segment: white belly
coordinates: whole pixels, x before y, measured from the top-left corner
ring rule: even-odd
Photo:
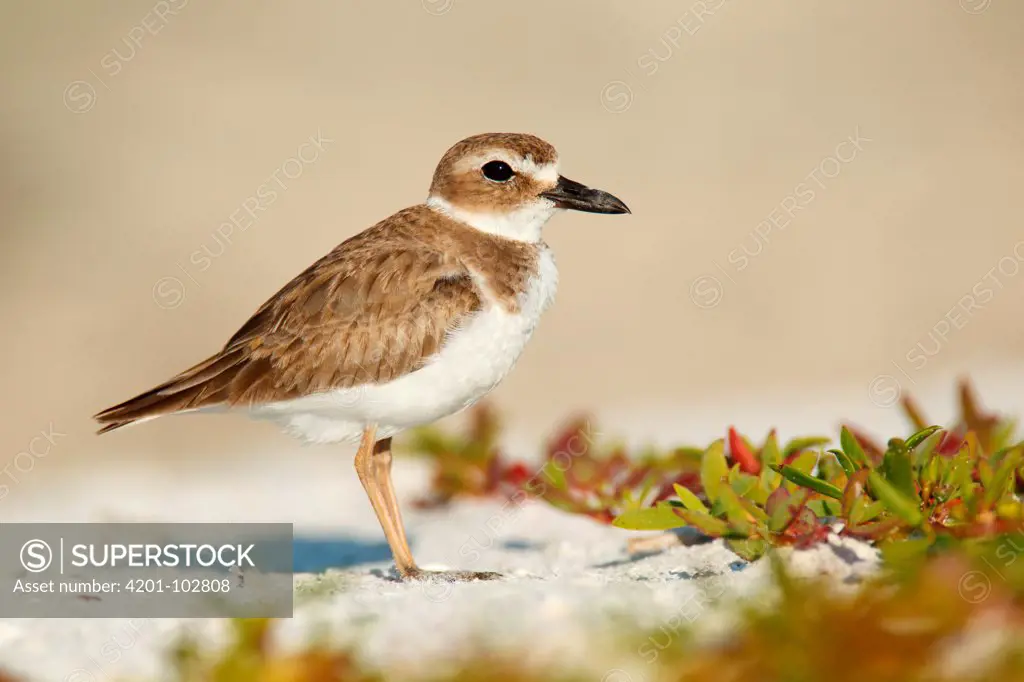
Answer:
[[[251,408],[253,417],[281,422],[288,432],[311,442],[324,443],[358,440],[367,424],[378,424],[378,438],[389,437],[407,428],[429,423],[470,406],[489,392],[507,375],[518,359],[544,311],[551,305],[557,286],[557,272],[551,252],[545,248],[541,254],[537,276],[532,279],[520,302],[520,310],[514,314],[488,300],[484,308],[451,334],[438,354],[423,368],[384,384],[369,384],[307,396],[299,399]]]

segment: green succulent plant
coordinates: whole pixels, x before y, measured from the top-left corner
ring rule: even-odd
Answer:
[[[907,397],[901,405],[914,431],[905,438],[891,438],[884,447],[851,425],[841,427],[837,445],[825,437],[796,438],[780,445],[773,430],[757,448],[734,428],[707,448],[679,447],[664,452],[653,448],[633,454],[620,444],[600,443],[588,418],[573,419],[545,445],[543,463],[534,466],[506,460],[498,445],[498,428],[493,412],[484,407],[475,412],[467,436],[443,434],[432,428],[414,432],[412,449],[428,456],[435,468],[431,504],[445,504],[464,496],[522,497],[542,500],[566,512],[583,514],[603,523],[634,530],[671,530],[689,526],[710,537],[721,538],[743,559],[754,560],[776,545],[804,547],[825,541],[832,531],[877,543],[889,554],[924,552],[938,545],[992,538],[1024,527],[1019,493],[1024,491],[1024,445],[1014,439],[1016,422],[985,411],[978,403],[968,382],[960,383],[960,415],[952,427],[929,426],[916,404]]]
[[[622,513],[613,522],[617,527],[647,530],[692,526],[708,536],[723,538],[729,548],[747,560],[757,559],[774,545],[804,546],[825,540],[833,526],[841,533],[881,544],[889,554],[921,552],[953,542],[989,539],[1024,527],[1024,515],[1017,493],[1024,475],[1024,444],[1013,442],[1014,422],[981,412],[968,385],[961,385],[961,419],[952,430],[925,425],[918,408],[908,399],[903,407],[917,430],[905,439],[891,438],[884,450],[846,425],[840,430],[839,448],[819,449],[828,439],[811,438],[791,442],[780,452],[772,433],[757,451],[733,429],[729,430],[730,457],[726,457],[724,441],[715,441],[703,454],[699,488],[676,486],[676,497]],[[898,550],[889,546],[896,541],[904,541]]]

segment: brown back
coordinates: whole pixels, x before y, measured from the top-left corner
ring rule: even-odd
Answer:
[[[424,366],[441,348],[450,332],[479,310],[490,296],[511,312],[517,310],[520,297],[537,265],[538,247],[482,233],[442,216],[423,205],[407,208],[341,244],[282,288],[250,318],[219,353],[149,391],[96,415],[106,432],[142,418],[214,405],[251,405],[285,400],[336,389],[390,381]]]

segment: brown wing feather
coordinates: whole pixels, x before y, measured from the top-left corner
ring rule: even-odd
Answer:
[[[284,400],[333,389],[392,380],[420,368],[441,348],[448,333],[481,307],[477,290],[465,267],[419,231],[421,216],[409,209],[348,240],[290,282],[256,312],[219,353],[153,389],[96,415],[102,433],[147,417],[218,405],[247,405]]]

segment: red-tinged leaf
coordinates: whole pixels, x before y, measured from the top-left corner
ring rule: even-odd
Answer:
[[[841,535],[843,535],[874,542],[877,542],[906,528],[905,522],[898,517],[892,516],[887,519],[877,522],[861,524],[857,526],[847,526],[842,530]]]
[[[593,435],[590,427],[591,421],[588,417],[581,416],[572,420],[549,442],[546,453],[547,460],[557,459],[561,462],[587,456],[593,441]]]
[[[814,516],[810,510],[805,508],[801,513],[799,527],[795,524],[787,530],[787,536],[791,538],[794,546],[798,549],[806,549],[814,545],[826,542],[831,532],[830,528],[815,517],[812,522],[806,515]],[[799,528],[805,532],[793,532],[795,528]]]
[[[803,511],[808,511],[812,517],[816,518],[813,513],[806,509],[807,502],[813,497],[813,493],[805,489],[800,489],[795,493],[790,493],[781,487],[782,493],[773,493],[776,497],[772,502],[772,509],[768,523],[770,531],[778,534],[785,533]]]
[[[963,432],[957,431],[946,431],[935,452],[944,455],[956,455],[962,446],[964,437]]]
[[[655,484],[655,473],[650,467],[634,465],[632,470],[627,469],[624,473],[625,475],[622,485],[623,488],[631,489],[635,488],[643,483],[648,482],[653,487]]]
[[[905,414],[916,430],[923,430],[928,424],[915,400],[910,395],[905,395],[901,400],[901,405]]]
[[[510,483],[518,488],[531,478],[532,472],[528,469],[526,465],[520,462],[516,462],[507,468],[502,477],[504,481]]]
[[[784,508],[789,502],[791,498],[789,491],[784,488],[780,487],[770,494],[765,504],[765,511],[771,516],[775,514],[780,508]]]
[[[866,498],[868,476],[871,471],[868,469],[860,469],[849,480],[842,496],[842,510],[844,517],[850,518],[853,512],[855,500]],[[855,525],[859,522],[854,521]]]
[[[769,497],[765,505],[765,509],[769,517],[767,524],[769,531],[773,533],[779,533],[783,532],[788,524],[792,521],[793,515],[791,508],[791,495],[785,487],[779,487]]]
[[[811,510],[806,507],[806,501],[794,515],[791,521],[786,527],[783,534],[791,538],[801,538],[814,534],[817,529],[824,528],[826,535],[828,530]]]
[[[986,412],[981,406],[969,381],[965,379],[960,381],[959,392],[962,422],[966,430],[975,433],[980,445],[985,451],[989,451],[991,447],[991,437],[994,427],[1000,422],[996,415]]]
[[[980,445],[977,434],[973,431],[968,431],[965,435],[959,452],[966,452],[972,460],[976,461],[982,451]]]
[[[761,469],[761,463],[751,450],[746,442],[737,432],[734,427],[730,426],[728,432],[729,445],[731,458],[740,465],[742,471],[749,474],[756,475],[760,473]]]

